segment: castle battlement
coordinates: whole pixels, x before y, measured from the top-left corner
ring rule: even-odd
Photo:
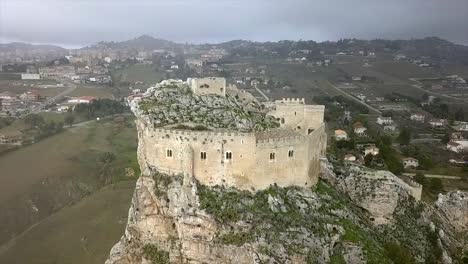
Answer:
[[[276,100],[275,103],[279,103],[296,104],[305,104],[305,98],[284,98],[280,100]]]
[[[233,132],[210,131],[185,130],[181,129],[161,128],[156,128],[151,130],[156,134],[163,134],[171,136],[171,135],[176,136],[182,135],[187,136],[208,137],[223,137],[221,138],[227,137],[225,138],[234,137],[246,137],[255,135],[253,133]]]

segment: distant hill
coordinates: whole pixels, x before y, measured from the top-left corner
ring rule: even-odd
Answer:
[[[130,40],[119,42],[100,42],[96,44],[91,46],[90,48],[101,48],[99,47],[118,49],[126,48],[143,49],[171,49],[183,46],[174,42],[162,39],[158,39],[148,35],[143,35],[141,36]]]
[[[61,47],[52,45],[37,45],[19,42],[12,42],[14,43],[0,44],[0,52],[11,52],[17,50],[24,51],[47,52],[66,52],[67,50]]]

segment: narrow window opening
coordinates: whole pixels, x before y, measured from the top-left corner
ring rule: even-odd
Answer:
[[[275,153],[270,153],[270,161],[276,160],[275,159]]]
[[[169,158],[173,157],[173,154],[172,149],[167,149],[166,152],[166,156]]]
[[[294,157],[294,150],[289,150],[288,153],[288,157],[290,158]]]
[[[226,152],[225,155],[226,160],[231,160],[232,158],[232,152]]]
[[[201,160],[206,160],[207,156],[206,152],[201,152],[200,155]]]

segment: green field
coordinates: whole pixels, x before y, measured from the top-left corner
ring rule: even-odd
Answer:
[[[389,75],[397,78],[405,80],[409,78],[435,78],[440,76],[430,69],[426,69],[410,63],[406,62],[378,62],[373,64],[375,70]]]
[[[4,201],[14,196],[28,191],[29,188],[39,181],[49,177],[77,177],[81,174],[86,175],[91,173],[95,176],[97,163],[96,156],[105,151],[113,151],[117,156],[117,168],[121,169],[126,166],[136,167],[136,134],[133,127],[127,127],[121,128],[117,127],[111,122],[104,123],[93,123],[87,126],[79,127],[74,127],[63,132],[45,139],[35,144],[28,146],[7,154],[0,156],[0,186],[9,186],[0,192],[0,202]],[[133,157],[129,160],[130,154]]]
[[[76,204],[70,207],[66,208],[47,218],[23,234],[14,241],[0,248],[0,263],[20,264],[24,263],[35,264],[57,263],[78,264],[84,263],[89,264],[102,264],[106,259],[112,246],[118,241],[123,234],[127,218],[128,209],[134,188],[134,181],[127,181],[106,187]]]
[[[91,96],[103,99],[112,99],[113,97],[112,90],[110,87],[102,86],[79,86],[79,87],[69,94],[67,95],[73,97],[87,96]]]
[[[123,69],[116,70],[111,73],[113,79],[115,83],[124,82],[128,82],[133,83],[139,81],[143,82],[147,84],[153,84],[159,82],[164,79],[166,73],[156,71],[153,65],[135,64],[137,65],[131,65]]]

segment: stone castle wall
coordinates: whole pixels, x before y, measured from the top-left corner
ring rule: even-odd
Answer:
[[[315,128],[310,134],[304,135],[297,133],[276,138],[270,138],[254,133],[238,133],[160,129],[149,126],[139,119],[137,123],[139,140],[139,157],[141,168],[151,167],[169,174],[187,174],[192,175],[205,185],[223,185],[234,186],[241,189],[263,189],[275,183],[281,186],[297,185],[302,186],[312,186],[318,181],[320,158],[324,155],[326,144],[326,136],[324,124]],[[231,153],[229,159],[226,153]],[[170,150],[171,156],[167,155]],[[273,153],[274,159],[270,158]]]
[[[286,98],[284,99],[275,101],[271,106],[273,109],[270,114],[278,118],[280,122],[282,128],[289,128],[299,132],[303,134],[307,134],[312,131],[319,127],[323,124],[324,116],[324,105],[306,105],[304,98]]]

